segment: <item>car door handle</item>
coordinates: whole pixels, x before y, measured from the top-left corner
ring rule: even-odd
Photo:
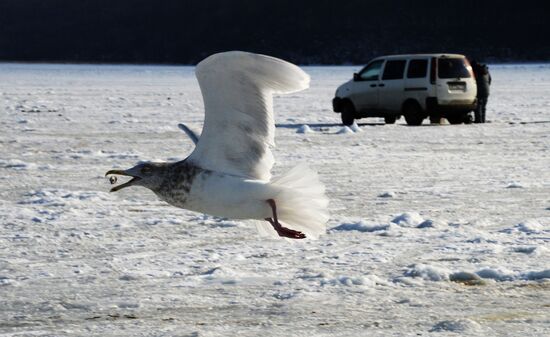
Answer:
[[[371,84],[370,87],[376,87],[378,85],[374,84]]]
[[[385,87],[385,85],[386,84],[382,83],[377,86],[381,87]]]

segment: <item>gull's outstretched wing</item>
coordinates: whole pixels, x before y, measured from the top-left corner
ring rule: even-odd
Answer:
[[[297,66],[279,59],[268,56],[236,51],[211,55],[197,65],[196,74],[202,93],[205,109],[205,119],[203,129],[196,148],[189,157],[195,164],[203,168],[253,179],[269,180],[271,176],[270,171],[274,161],[269,147],[274,145],[273,93],[292,93],[309,87],[309,76]]]

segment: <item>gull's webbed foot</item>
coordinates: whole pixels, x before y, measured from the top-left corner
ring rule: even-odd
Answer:
[[[284,227],[279,223],[276,210],[276,202],[272,199],[268,199],[266,202],[271,206],[273,214],[273,218],[266,218],[265,220],[269,222],[277,232],[280,237],[284,237],[294,239],[302,239],[307,238],[305,234],[299,231],[294,230]]]

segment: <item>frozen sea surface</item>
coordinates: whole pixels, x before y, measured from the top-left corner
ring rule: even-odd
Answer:
[[[501,336],[550,336],[550,64],[491,66],[494,82],[487,113],[490,124],[407,127],[401,119],[396,125],[384,125],[378,119],[361,120],[358,126],[343,129],[330,107],[334,89],[357,69],[352,67],[305,67],[312,77],[311,90],[275,98],[277,130],[275,175],[305,161],[320,172],[332,202],[328,234],[317,241],[293,242],[261,239],[247,223],[214,218],[167,206],[146,189],[132,188],[111,195],[103,172],[113,168],[126,168],[143,159],[180,160],[192,150],[192,143],[176,126],[180,121],[200,130],[203,116],[200,92],[191,67],[0,64],[0,335],[7,336]]]

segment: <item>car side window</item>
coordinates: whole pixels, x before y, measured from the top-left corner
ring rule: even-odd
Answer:
[[[387,62],[384,71],[382,78],[384,80],[390,80],[403,79],[404,71],[406,63],[406,61],[404,60],[392,60]]]
[[[407,78],[424,78],[427,76],[428,60],[426,59],[415,59],[417,60],[412,60],[409,62],[409,66],[407,72]]]
[[[380,72],[383,62],[383,60],[379,60],[371,63],[364,68],[359,74],[360,79],[363,81],[373,81],[378,80]]]

